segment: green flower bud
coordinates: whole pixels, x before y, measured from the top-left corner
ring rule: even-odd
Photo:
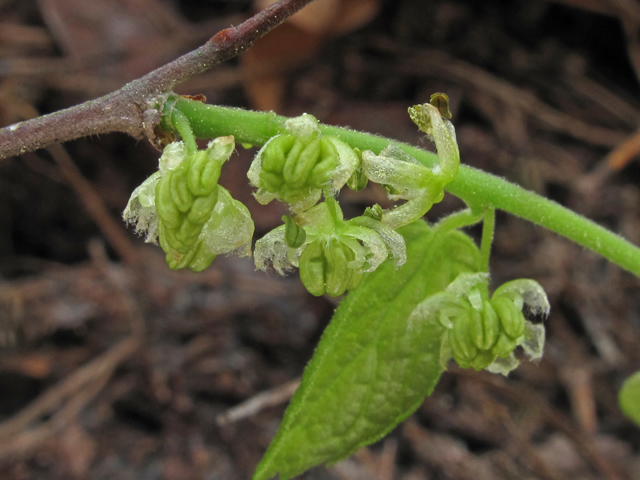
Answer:
[[[497,357],[506,357],[512,353],[518,344],[516,339],[509,337],[506,333],[502,332],[499,337],[498,340],[491,350],[493,354]]]
[[[374,204],[373,206],[369,207],[366,208],[363,214],[364,217],[369,217],[375,220],[381,221],[383,216],[383,211],[382,207],[378,204]]]
[[[539,323],[546,319],[550,310],[550,306],[543,288],[535,281],[528,279],[521,279],[505,283],[494,292],[491,302],[499,313],[504,331],[512,338],[517,339],[526,333],[526,323]]]
[[[454,360],[463,368],[473,368],[478,371],[484,369],[494,361],[495,355],[489,350],[481,348],[477,346],[478,340],[477,336],[478,332],[478,327],[482,322],[482,315],[476,309],[469,309],[462,315],[455,319],[453,328],[449,330],[447,335]]]
[[[228,158],[229,150],[234,151],[230,148],[224,148],[232,145],[231,143],[223,146],[214,143],[213,147],[204,151],[198,151],[189,157],[189,162],[187,173],[187,180],[186,184],[191,193],[198,196],[205,196],[210,194],[214,191],[220,176],[223,159]]]
[[[147,232],[146,241],[160,244],[165,252],[168,265],[171,269],[189,268],[197,272],[206,269],[218,254],[236,252],[245,255],[250,254],[249,248],[253,231],[253,223],[245,206],[233,199],[227,190],[217,184],[221,169],[235,148],[233,137],[220,137],[209,143],[207,149],[188,154],[183,142],[175,142],[167,146],[159,162],[159,170],[134,191],[123,215],[128,222],[135,223],[137,232]]]
[[[449,330],[448,334],[449,342],[453,352],[454,358],[461,365],[467,364],[473,360],[478,354],[478,348],[472,338],[471,325],[475,320],[473,316],[478,313],[471,309],[458,316],[453,323],[453,327]]]
[[[524,334],[525,330],[525,319],[521,311],[510,298],[499,296],[491,299],[491,304],[497,313],[500,320],[503,332],[511,339],[516,340]]]
[[[300,276],[301,280],[309,292],[317,297],[326,293],[331,296],[340,296],[347,290],[357,287],[364,276],[348,266],[355,258],[353,251],[347,246],[335,239],[331,239],[328,243],[324,244],[320,240],[307,246],[302,253],[299,262]]]
[[[455,178],[458,170],[460,160],[456,137],[455,129],[449,120],[442,115],[441,110],[445,107],[442,96],[447,97],[443,94],[436,94],[432,98],[436,105],[430,104],[416,105],[408,109],[409,116],[418,127],[422,131],[435,143],[439,159],[439,163],[437,169],[438,176],[447,183]],[[446,113],[448,113],[448,96],[446,102]]]
[[[321,135],[318,122],[313,116],[306,114],[289,120],[285,124],[286,133],[273,137],[257,154],[247,174],[252,185],[258,189],[254,196],[261,204],[266,204],[275,199],[289,203],[294,212],[304,211],[317,203],[323,190],[333,193],[341,188],[350,178],[360,163],[358,154],[347,144],[336,137]]]
[[[160,224],[159,235],[160,244],[166,254],[166,261],[169,267],[174,270],[180,269],[188,267],[196,272],[206,269],[213,261],[217,255],[211,251],[207,250],[202,242],[198,242],[189,248],[181,248],[179,249],[174,247],[176,241],[172,236],[172,232],[164,229],[162,224]]]
[[[300,274],[301,280],[307,289],[312,295],[319,296],[324,294],[326,290],[326,281],[325,277],[326,265],[326,260],[324,257],[324,250],[322,246],[319,242],[314,242],[306,247],[301,257],[303,268],[300,269]]]
[[[306,238],[306,233],[303,227],[300,227],[292,217],[286,215],[281,218],[285,223],[285,242],[289,248],[298,248],[302,246],[305,242]]]
[[[161,245],[167,254],[167,261],[170,267],[176,269],[190,265],[184,260],[200,248],[196,245],[205,224],[211,217],[218,198],[218,180],[223,163],[228,159],[234,148],[233,139],[227,138],[223,141],[214,141],[207,150],[188,155],[175,167],[164,174],[156,187],[156,207],[160,222],[159,236]]]
[[[496,343],[500,329],[500,321],[495,311],[487,299],[483,301],[482,310],[476,315],[474,315],[474,322],[471,326],[473,340],[477,347],[482,350],[489,350]]]
[[[359,166],[353,173],[347,182],[347,186],[354,191],[360,191],[367,187],[368,182],[368,178],[365,174],[361,166]],[[361,164],[361,151],[355,147],[354,152],[357,154],[360,161]]]
[[[516,346],[521,346],[528,357],[532,360],[537,360],[542,357],[545,340],[545,330],[543,325],[535,324],[531,322],[524,312],[537,320],[548,317],[550,308],[548,300],[544,291],[538,283],[529,279],[520,279],[503,284],[494,293],[491,299],[491,303],[498,314],[502,327],[502,333],[493,351],[499,356],[494,363],[486,369],[491,372],[506,375],[520,363],[512,353]]]

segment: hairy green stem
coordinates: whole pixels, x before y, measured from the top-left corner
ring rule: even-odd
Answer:
[[[472,209],[466,209],[450,214],[435,224],[434,229],[444,231],[463,228],[480,222],[483,218],[484,212],[477,212]]]
[[[495,226],[495,208],[491,205],[484,214],[482,234],[480,252],[481,250],[482,267],[484,271],[489,272],[489,261],[493,239]]]
[[[640,249],[621,237],[572,211],[521,187],[498,177],[465,165],[461,165],[458,175],[445,189],[459,197],[475,209],[493,207],[523,218],[568,238],[598,253],[616,264],[640,277]],[[282,133],[285,118],[272,113],[256,112],[239,109],[209,105],[183,98],[174,97],[166,104],[165,113],[169,115],[172,108],[180,110],[188,118],[196,138],[211,138],[232,134],[238,142],[261,146],[273,136]],[[391,142],[427,166],[436,165],[437,155],[413,146],[381,137],[344,128],[322,125],[320,129],[324,135],[335,135],[353,147],[362,150],[371,150],[377,154]],[[166,114],[160,127],[167,132],[174,132]]]
[[[194,154],[197,149],[196,139],[190,125],[190,123],[186,115],[177,109],[171,112],[171,121],[182,138],[187,148],[188,154]]]

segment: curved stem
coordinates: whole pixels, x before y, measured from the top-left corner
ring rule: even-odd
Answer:
[[[438,230],[447,231],[461,228],[476,224],[483,219],[484,212],[479,213],[470,209],[466,209],[450,214],[435,224],[434,229]]]
[[[197,150],[197,146],[196,139],[191,128],[188,118],[180,110],[176,110],[172,112],[171,119],[172,123],[182,138],[187,148],[188,154],[194,154]]]
[[[623,238],[590,220],[554,202],[503,179],[468,166],[461,166],[458,177],[448,185],[447,190],[466,201],[482,201],[553,231],[575,242],[596,252],[625,269],[640,277],[640,249]]]
[[[465,165],[461,165],[458,175],[445,189],[451,193],[461,198],[476,211],[480,208],[494,207],[508,212],[542,226],[600,254],[614,263],[640,277],[640,249],[626,240],[601,226],[556,203],[498,177]],[[282,132],[285,117],[277,116],[272,112],[266,113],[209,105],[179,97],[174,106],[187,116],[197,138],[210,138],[233,134],[238,142],[261,146],[273,136]],[[373,135],[338,127],[320,125],[323,134],[337,136],[354,148],[372,151],[377,154],[391,143],[395,145],[427,166],[434,166],[439,158],[435,154],[400,142]],[[165,117],[160,126],[170,133],[173,129]]]

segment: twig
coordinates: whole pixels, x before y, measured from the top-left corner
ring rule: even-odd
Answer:
[[[532,92],[515,87],[507,82],[469,63],[452,57],[440,51],[429,49],[408,49],[398,44],[380,38],[376,43],[376,48],[396,54],[404,54],[406,58],[397,68],[397,72],[421,75],[426,73],[454,80],[469,87],[474,88],[526,113],[550,130],[569,135],[591,144],[614,147],[626,139],[626,134],[607,128],[590,124],[570,116],[553,108],[540,100]]]
[[[119,365],[143,346],[144,334],[144,324],[143,313],[131,293],[122,286],[122,280],[114,277],[114,271],[109,266],[105,251],[95,248],[95,243],[91,253],[95,265],[119,294],[121,302],[128,312],[131,326],[131,333],[112,348],[100,355],[48,390],[11,419],[0,424],[0,463],[11,461],[30,455],[55,435],[67,429],[83,410],[103,389]],[[46,414],[52,417],[44,422],[39,422]]]
[[[110,213],[101,198],[94,189],[91,184],[82,174],[64,147],[58,143],[48,147],[49,151],[69,184],[75,191],[89,214],[122,260],[128,264],[133,264],[137,262],[138,254],[126,235],[121,223],[116,221]]]
[[[395,477],[394,473],[398,455],[398,443],[396,439],[388,438],[384,443],[382,451],[378,460],[377,480],[393,480]]]
[[[547,403],[541,395],[527,388],[523,387],[517,389],[510,385],[505,385],[504,380],[495,376],[485,375],[473,376],[475,381],[480,381],[485,385],[511,398],[520,403],[533,405],[538,408],[548,424],[563,433],[575,443],[582,455],[602,477],[608,480],[620,480],[624,478],[609,460],[605,458],[595,446],[592,438],[578,429],[568,420],[562,412]],[[455,372],[458,376],[471,377],[472,373],[458,368]]]
[[[0,129],[0,158],[10,157],[50,145],[86,136],[115,132],[123,132],[138,138],[146,136],[155,144],[154,129],[160,119],[163,96],[176,85],[196,75],[207,71],[215,65],[234,57],[249,47],[256,40],[274,28],[313,0],[281,0],[237,26],[221,30],[202,46],[103,97],[57,112]]]
[[[296,379],[273,389],[265,391],[230,409],[224,414],[218,416],[216,420],[219,426],[223,426],[253,415],[265,408],[277,405],[286,401],[291,397],[300,384],[300,380]]]
[[[0,463],[15,461],[33,454],[46,442],[70,426],[82,411],[102,390],[111,376],[103,373],[76,393],[72,399],[55,413],[50,420],[34,429],[18,432],[12,437],[0,442]]]
[[[14,417],[0,424],[0,441],[5,442],[18,433],[26,428],[33,422],[56,409],[60,404],[77,392],[84,389],[98,378],[109,378],[117,366],[126,358],[135,352],[141,344],[142,336],[135,332],[110,350],[99,356],[86,365],[80,368],[60,383],[48,390]]]
[[[640,153],[640,132],[636,132],[622,143],[608,155],[606,160],[609,167],[614,170],[620,170],[626,166],[635,157]]]

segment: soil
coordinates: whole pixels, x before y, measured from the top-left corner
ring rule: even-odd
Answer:
[[[132,190],[156,169],[159,153],[149,143],[114,134],[80,140],[0,162],[0,479],[248,479],[277,429],[287,402],[338,302],[306,293],[297,276],[257,272],[248,258],[219,258],[202,274],[169,270],[159,248],[145,244],[119,218]],[[254,50],[178,87],[179,94],[204,94],[210,103],[252,108],[271,108],[284,115],[314,114],[324,123],[348,126],[430,148],[406,115],[407,106],[427,102],[434,91],[449,94],[463,162],[509,179],[554,200],[640,244],[640,168],[636,133],[640,120],[640,4],[634,1],[594,0],[433,0],[325,1],[328,20],[317,15],[284,27]],[[620,413],[616,396],[624,379],[640,368],[640,280],[557,235],[506,214],[499,214],[491,264],[493,284],[524,277],[536,279],[546,289],[551,303],[545,357],[538,363],[524,362],[509,378],[451,367],[419,409],[388,436],[334,466],[314,468],[300,479],[442,480],[579,479],[640,479],[640,430]],[[200,45],[219,30],[248,17],[252,7],[248,1],[125,0],[0,0],[0,126],[95,98]],[[280,223],[283,205],[259,206],[252,197],[245,174],[255,150],[241,149],[225,169],[221,183],[250,207],[258,238]],[[347,216],[358,215],[365,206],[384,201],[383,190],[371,188],[340,196]],[[426,215],[431,222],[463,206],[449,194]]]

